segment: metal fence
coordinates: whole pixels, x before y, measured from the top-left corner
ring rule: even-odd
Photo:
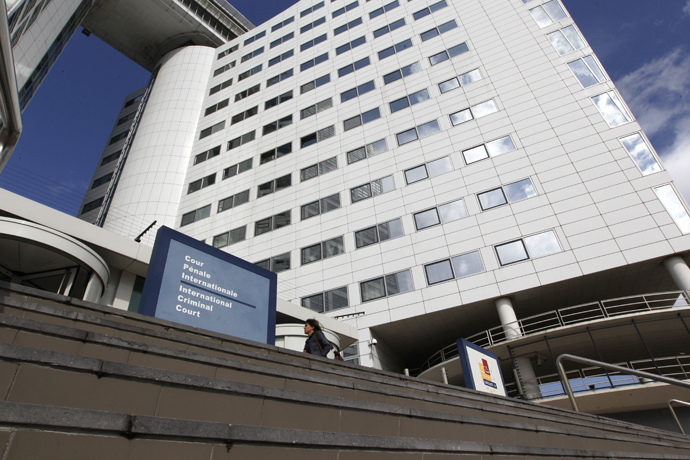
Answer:
[[[518,320],[515,326],[519,327],[522,336],[539,333],[567,326],[630,314],[690,306],[690,294],[686,291],[671,291],[611,299],[567,307]],[[503,326],[498,326],[465,338],[469,341],[481,347],[485,348],[508,341]],[[453,343],[440,350],[430,357],[417,371],[417,375],[435,366],[458,356],[457,345]]]

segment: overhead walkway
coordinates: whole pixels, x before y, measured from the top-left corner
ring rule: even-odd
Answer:
[[[690,459],[690,437],[601,417],[541,406],[509,398],[495,397],[456,387],[338,362],[191,328],[42,291],[0,282],[0,458],[7,460],[34,458],[78,458],[255,459],[260,458],[303,459],[409,459],[458,458],[469,460],[494,458],[509,459]]]

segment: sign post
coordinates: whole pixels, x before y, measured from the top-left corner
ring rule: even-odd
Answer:
[[[457,345],[466,387],[475,390],[486,393],[506,396],[505,386],[500,367],[498,357],[494,354],[464,339],[457,339]]]
[[[138,312],[151,316],[215,332],[274,345],[275,341],[277,275],[255,265],[167,227],[161,227],[157,234]]]

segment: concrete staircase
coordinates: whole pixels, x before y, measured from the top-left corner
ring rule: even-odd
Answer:
[[[346,460],[391,459],[422,460],[457,458],[465,460],[486,459],[690,459],[690,437],[590,415],[555,409],[507,398],[491,397],[472,391],[316,357],[199,330],[148,317],[6,283],[0,284],[0,459],[179,459],[240,460],[275,459]]]

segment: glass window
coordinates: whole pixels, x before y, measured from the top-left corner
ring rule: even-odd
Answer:
[[[436,160],[427,163],[427,167],[429,175],[429,177],[433,177],[449,172],[453,170],[453,166],[450,157],[443,157]]]
[[[463,151],[463,155],[465,159],[466,164],[468,164],[488,158],[488,153],[484,145],[481,145],[476,147]]]
[[[278,273],[285,271],[290,269],[290,253],[284,253],[286,254],[279,255],[271,258],[271,271]]]
[[[407,97],[403,97],[403,98],[393,101],[390,104],[390,109],[391,113],[401,110],[405,108],[409,107],[409,102]]]
[[[488,152],[492,157],[496,156],[515,150],[516,148],[510,136],[505,136],[505,137],[486,143],[486,148]]]
[[[384,241],[389,239],[393,239],[404,235],[403,230],[402,223],[401,219],[396,219],[394,220],[380,224],[377,227],[378,232],[380,241]]]
[[[507,185],[504,188],[505,195],[510,203],[536,196],[536,192],[532,183],[530,179],[526,179]]]
[[[270,232],[271,230],[271,218],[269,217],[255,222],[255,236],[261,235],[261,234]]]
[[[460,219],[466,217],[468,214],[466,208],[462,199],[456,201],[445,204],[438,207],[438,212],[440,216],[441,223],[445,223]]]
[[[434,208],[429,210],[414,214],[415,223],[417,230],[420,230],[432,226],[440,224],[440,219],[436,208]]]
[[[412,291],[414,288],[410,269],[393,274],[385,276],[386,283],[387,295],[389,296],[401,293]]]
[[[411,129],[403,132],[396,135],[399,147],[407,143],[414,141],[418,139],[416,128]]]
[[[301,264],[304,265],[321,259],[321,243],[320,243],[301,249]]]
[[[486,210],[505,204],[507,204],[507,200],[501,188],[497,188],[483,193],[478,194],[478,197],[482,210]]]
[[[471,113],[470,109],[465,109],[450,115],[451,123],[455,126],[473,119],[472,113]]]
[[[527,248],[530,258],[536,258],[545,256],[562,251],[554,232],[553,231],[549,231],[534,235],[524,238],[524,242]]]
[[[323,298],[323,294],[320,293],[316,295],[302,298],[301,302],[303,307],[314,311],[319,313],[324,311]]]
[[[380,118],[380,112],[379,108],[376,108],[363,113],[362,114],[362,120],[363,124],[373,121]]]
[[[571,25],[552,33],[547,36],[554,47],[561,56],[575,50],[585,48],[586,44],[577,31],[574,26]]]
[[[452,258],[452,263],[455,273],[455,278],[461,278],[485,271],[484,267],[478,250],[470,253],[458,256]]]
[[[637,133],[620,139],[620,140],[626,150],[639,168],[643,175],[654,173],[660,171],[661,167],[656,158],[649,148],[640,133]]]
[[[462,86],[465,86],[482,79],[481,72],[477,69],[468,72],[463,74],[458,77]]]
[[[303,220],[319,215],[320,213],[319,201],[315,201],[302,206],[301,207],[301,220]]]
[[[452,58],[459,55],[469,51],[469,47],[466,43],[462,43],[460,44],[455,46],[448,49],[448,53],[451,58]]]
[[[384,297],[386,296],[385,286],[383,278],[378,278],[376,279],[360,283],[360,287],[362,299],[362,302],[364,302]]]
[[[371,188],[370,184],[365,184],[358,187],[351,189],[351,197],[352,203],[354,203],[370,197],[372,196]]]
[[[349,305],[348,297],[347,292],[347,287],[340,288],[325,292],[324,295],[325,300],[324,305],[325,311],[328,311],[346,307]]]
[[[417,127],[419,134],[419,139],[424,138],[434,134],[440,132],[440,126],[437,120],[434,120],[421,125]]]
[[[425,165],[421,165],[419,166],[405,171],[405,175],[406,181],[408,185],[421,180],[428,178],[427,170]]]
[[[335,238],[323,242],[323,258],[327,258],[344,253],[344,249],[343,236]]]
[[[591,98],[602,116],[611,128],[633,121],[625,109],[621,101],[615,92],[611,91]]]
[[[487,115],[497,112],[498,108],[493,100],[491,100],[475,105],[471,107],[471,111],[475,118],[480,118]]]
[[[680,229],[683,234],[687,234],[690,233],[690,215],[680,199],[672,185],[668,184],[654,189],[657,196]]]
[[[567,16],[557,0],[552,0],[542,5],[529,10],[533,17],[539,27],[542,28],[566,18]]]
[[[453,78],[451,79],[443,82],[439,84],[439,86],[441,93],[444,93],[460,87],[460,84],[457,78]]]
[[[377,227],[375,226],[359,231],[355,232],[355,236],[356,248],[364,247],[379,242],[378,238]]]
[[[515,241],[496,246],[496,251],[501,265],[506,265],[528,259],[528,256],[522,240]]]
[[[569,67],[584,88],[586,88],[602,82],[606,81],[606,78],[598,64],[591,55],[568,63]]]
[[[454,278],[452,270],[450,260],[444,260],[439,262],[433,263],[425,266],[425,270],[428,284],[431,285],[441,282],[453,279]]]

